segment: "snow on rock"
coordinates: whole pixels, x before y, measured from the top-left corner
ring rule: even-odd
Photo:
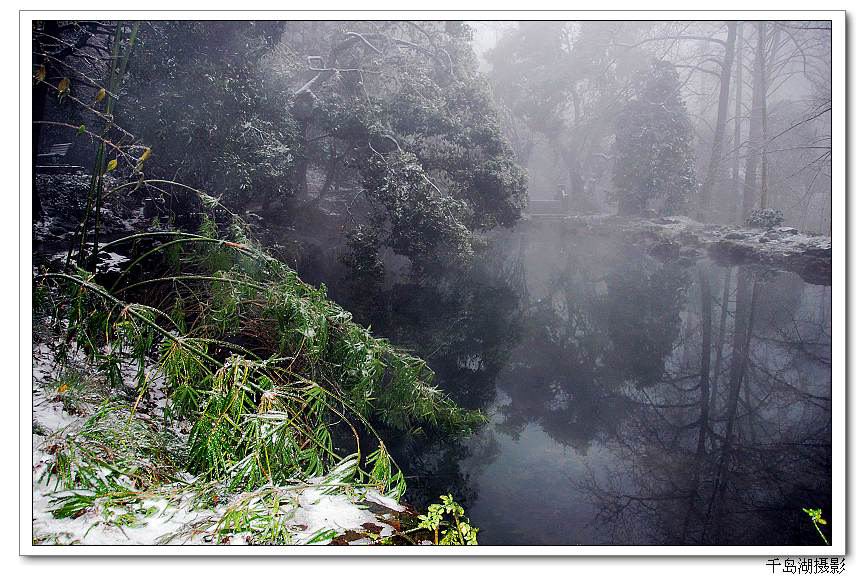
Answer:
[[[651,253],[663,258],[708,255],[720,261],[736,264],[759,264],[795,272],[809,283],[831,285],[831,237],[802,232],[789,226],[778,226],[767,229],[702,223],[685,216],[645,218],[610,215],[574,216],[561,219],[563,225],[575,230],[610,233],[621,232],[633,242],[645,245]]]

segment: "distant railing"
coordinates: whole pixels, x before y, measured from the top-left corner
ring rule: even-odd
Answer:
[[[68,152],[72,144],[70,143],[59,143],[51,146],[49,152],[44,153],[40,153],[36,156],[41,157],[61,157],[65,156]]]
[[[57,164],[58,159],[64,158],[68,153],[73,143],[58,143],[51,146],[48,152],[41,153],[37,154],[37,160],[42,159],[50,159],[50,164],[36,164],[35,168],[40,172],[47,170],[72,171],[83,168],[81,166],[64,164]]]
[[[548,200],[529,200],[527,208],[527,213],[534,216],[551,215],[567,215],[569,212],[569,207],[568,196],[564,196],[562,199]]]

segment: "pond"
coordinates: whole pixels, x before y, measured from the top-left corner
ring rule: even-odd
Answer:
[[[749,265],[720,265],[706,258],[671,255],[656,257],[612,234],[562,233],[555,223],[530,223],[489,237],[489,247],[472,274],[441,279],[435,288],[396,284],[376,300],[368,319],[378,331],[425,357],[437,372],[439,385],[464,405],[482,410],[490,421],[472,437],[459,441],[416,436],[388,438],[409,479],[408,499],[419,508],[450,491],[463,503],[473,524],[481,528],[480,542],[490,545],[817,545],[823,543],[802,508],[821,508],[830,521],[824,532],[831,537],[831,287],[808,284],[795,274]]]

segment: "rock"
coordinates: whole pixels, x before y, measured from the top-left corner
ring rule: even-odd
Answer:
[[[699,236],[694,232],[690,230],[687,230],[682,232],[679,236],[679,240],[684,244],[698,244],[700,240]]]
[[[650,249],[650,253],[655,257],[664,260],[673,258],[679,255],[680,244],[674,241],[666,239],[662,239]]]
[[[702,252],[698,249],[694,247],[683,247],[679,252],[679,257],[686,261],[692,261],[697,259],[702,256]]]

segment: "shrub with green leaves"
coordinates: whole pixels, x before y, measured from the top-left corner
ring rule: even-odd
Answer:
[[[229,228],[233,241],[218,239],[214,220],[205,219],[199,234],[165,232],[162,244],[133,261],[111,289],[98,284],[94,275],[54,272],[44,275],[76,296],[61,305],[74,340],[81,343],[109,382],[119,388],[120,363],[126,358],[138,364],[137,392],[144,396],[156,377],[164,378],[169,399],[167,415],[191,421],[186,470],[207,479],[226,482],[230,489],[249,489],[322,474],[345,456],[346,445],[353,444],[359,455],[365,438],[377,438],[375,422],[410,433],[429,431],[465,433],[482,420],[481,414],[464,411],[432,385],[433,373],[423,361],[402,351],[353,322],[350,314],[328,299],[325,290],[304,284],[291,269],[274,259],[250,242],[235,221]],[[397,498],[404,490],[404,479],[379,440],[379,448],[358,461],[369,465],[356,467],[357,482],[369,482]],[[132,281],[134,270],[158,261],[161,251],[180,246],[180,271]],[[148,374],[144,366],[155,354],[155,368]],[[148,300],[158,293],[163,305]]]
[[[54,456],[54,466],[46,470],[42,480],[53,481],[55,487],[67,490],[85,490],[91,500],[102,494],[143,490],[176,480],[184,460],[184,450],[177,435],[168,427],[156,427],[152,421],[134,413],[129,407],[114,401],[105,401],[75,430],[68,431],[58,438],[49,438],[48,449]]]
[[[471,525],[469,519],[464,516],[464,510],[454,499],[452,494],[440,496],[442,504],[430,504],[427,513],[418,517],[420,521],[417,529],[426,529],[433,533],[434,545],[478,545],[477,538],[478,529]]]

